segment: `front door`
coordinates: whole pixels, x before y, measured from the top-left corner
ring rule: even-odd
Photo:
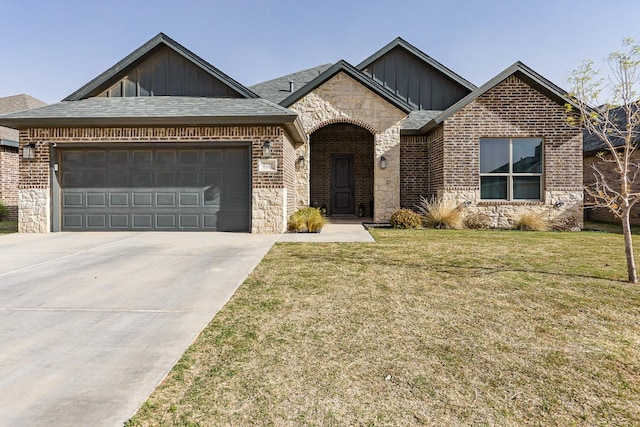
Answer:
[[[355,180],[354,167],[354,159],[353,155],[347,155],[341,154],[332,156],[331,167],[331,214],[355,214],[354,189]]]

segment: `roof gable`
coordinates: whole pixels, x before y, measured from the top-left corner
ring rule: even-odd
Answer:
[[[215,97],[256,98],[256,94],[164,34],[160,33],[153,38],[94,79],[63,100],[72,101],[97,96],[148,96],[161,95]]]
[[[289,107],[297,101],[311,92],[339,73],[343,72],[397,108],[407,113],[413,110],[412,106],[385,89],[345,61],[341,60],[327,69],[301,88],[290,95],[280,102],[283,107]]]
[[[541,93],[560,105],[571,104],[574,108],[580,109],[567,95],[567,92],[531,69],[521,62],[518,61],[500,73],[483,85],[422,126],[417,133],[425,133],[442,123],[442,122],[499,84],[509,77],[514,75]]]
[[[474,90],[476,86],[471,83],[404,40],[398,37],[359,64],[357,68],[396,95],[412,105],[415,109],[434,110],[444,110]]]

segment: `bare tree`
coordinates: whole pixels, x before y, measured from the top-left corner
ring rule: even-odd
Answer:
[[[632,38],[624,39],[622,50],[611,53],[607,60],[610,71],[605,79],[594,67],[593,61],[585,61],[582,66],[573,72],[570,81],[572,88],[571,96],[579,109],[567,107],[570,111],[569,121],[583,126],[588,133],[602,142],[602,151],[597,154],[599,162],[592,164],[595,183],[584,188],[590,199],[586,203],[592,207],[607,208],[622,221],[628,276],[628,280],[633,283],[638,283],[630,223],[630,211],[640,200],[640,183],[637,179],[640,172],[640,164],[634,154],[640,141],[640,113],[637,90],[640,85],[640,47]],[[603,105],[597,109],[590,106]]]

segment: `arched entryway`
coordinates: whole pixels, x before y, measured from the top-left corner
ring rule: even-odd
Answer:
[[[329,216],[373,216],[374,152],[374,135],[368,130],[360,126],[349,123],[333,123],[320,128],[310,135],[310,205],[316,207],[325,207]]]

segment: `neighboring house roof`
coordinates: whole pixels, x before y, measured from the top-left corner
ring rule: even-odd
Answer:
[[[99,88],[108,86],[110,82],[114,82],[119,76],[129,68],[134,66],[144,58],[150,55],[158,47],[163,45],[168,47],[208,73],[232,88],[239,93],[247,98],[258,98],[256,94],[209,63],[161,32],[153,38],[120,61],[116,64],[64,99],[64,101],[73,101],[82,99],[92,95]]]
[[[312,91],[320,86],[339,73],[343,72],[355,80],[399,109],[407,113],[412,111],[414,107],[397,97],[395,95],[378,84],[344,60],[341,60],[324,71],[304,86],[291,94],[280,102],[281,106],[288,107]]]
[[[214,125],[284,125],[296,143],[301,143],[307,140],[296,113],[265,99],[243,99],[158,96],[156,97],[98,97],[85,99],[78,101],[65,101],[36,109],[0,116],[0,125],[19,129],[23,128],[43,126],[135,126],[146,125],[169,126]]]
[[[0,98],[0,114],[3,114],[35,108],[40,107],[47,105],[46,103],[35,98],[29,95],[23,94],[18,95],[10,96]]]
[[[46,103],[26,94],[17,95],[0,98],[0,115],[13,112],[26,110],[47,105]],[[0,145],[18,148],[19,131],[0,126]]]
[[[276,103],[279,103],[292,94],[291,85],[293,85],[293,92],[303,87],[334,64],[324,64],[315,67],[300,71],[257,84],[249,87],[250,89],[261,97]]]
[[[360,63],[356,68],[362,71],[389,52],[395,48],[399,47],[407,51],[426,63],[433,67],[453,80],[472,91],[478,88],[473,84],[423,52],[414,46],[399,37],[398,37],[376,52]]]
[[[586,156],[593,155],[599,152],[609,150],[607,144],[596,135],[585,129],[583,132],[583,151]],[[625,109],[622,107],[613,108],[603,111],[605,109],[601,107],[597,109],[592,110],[603,115],[608,115],[611,122],[619,129],[623,132],[625,131],[627,122]],[[619,137],[612,133],[610,139],[614,147],[620,147],[625,144],[625,140],[621,137]],[[636,135],[635,142],[640,144],[640,128],[636,128],[635,131]],[[631,106],[637,115],[640,108],[640,100],[639,102]]]
[[[483,85],[426,123],[416,132],[404,132],[407,134],[422,134],[427,132],[440,124],[445,120],[509,77],[514,75],[559,104],[561,105],[570,104],[575,108],[579,109],[579,106],[567,96],[567,92],[534,71],[521,62],[518,61],[503,71]]]

